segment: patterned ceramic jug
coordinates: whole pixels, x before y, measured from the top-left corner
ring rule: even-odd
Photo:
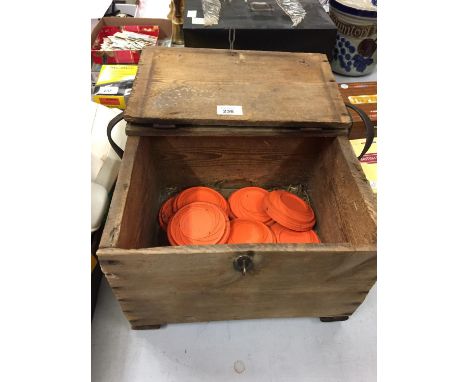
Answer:
[[[334,72],[348,76],[360,76],[368,74],[374,70],[377,59],[377,0],[330,0],[330,16],[336,25],[338,30],[331,66]]]

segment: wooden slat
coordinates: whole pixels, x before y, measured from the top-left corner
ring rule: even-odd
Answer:
[[[100,244],[100,248],[112,247],[131,248],[143,243],[150,244],[157,233],[156,221],[157,211],[160,187],[158,187],[158,181],[160,177],[153,163],[147,163],[152,153],[152,144],[147,140],[141,140],[137,137],[128,137],[126,145],[124,155],[105,227]],[[147,192],[151,184],[152,192]],[[141,210],[143,205],[145,209],[145,214]]]
[[[351,121],[343,102],[326,57],[322,54],[245,51],[233,51],[218,49],[178,49],[157,47],[144,49],[139,64],[139,68],[125,114],[125,119],[130,122],[143,123],[237,126],[289,126],[336,128],[348,128]],[[243,115],[218,116],[217,105],[238,105],[243,107]]]
[[[129,136],[202,136],[206,137],[223,136],[227,137],[238,136],[273,136],[296,137],[332,137],[344,135],[348,136],[348,130],[340,128],[316,128],[312,127],[302,128],[290,128],[278,127],[274,128],[264,127],[232,127],[226,128],[223,126],[177,126],[173,125],[159,126],[149,126],[127,123],[126,128],[126,134]]]
[[[221,182],[224,187],[240,188],[246,186],[260,186],[268,188],[298,184],[306,184],[310,179],[312,169],[324,144],[331,142],[335,138],[311,138],[284,136],[286,137],[246,137],[236,136],[228,138],[219,136],[205,137],[158,137],[152,138],[154,151],[145,163],[155,162],[160,168],[164,183],[169,186],[187,187],[191,186],[215,184]],[[151,139],[146,136],[139,139]]]
[[[102,249],[98,252],[101,265],[126,316],[134,328],[143,327],[171,322],[193,322],[232,319],[246,319],[268,317],[335,316],[351,315],[362,302],[376,279],[376,255],[374,246],[358,248],[347,245],[290,245],[230,245],[203,247],[165,247],[136,250]],[[251,254],[253,268],[244,276],[233,268],[233,261],[238,255]]]
[[[120,230],[129,188],[139,142],[139,139],[132,138],[127,140],[123,158],[120,169],[108,214],[99,247],[115,247],[118,241],[120,234]]]
[[[323,241],[328,241],[332,238],[352,243],[356,245],[373,244],[377,243],[377,222],[376,201],[375,197],[349,141],[343,137],[336,137],[331,145],[327,146],[322,155],[318,157],[316,166],[312,167],[313,175],[310,186],[312,201],[320,207],[321,218],[318,222]],[[320,178],[320,182],[313,181]]]

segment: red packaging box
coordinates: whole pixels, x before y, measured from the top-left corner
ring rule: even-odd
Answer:
[[[94,63],[99,65],[106,64],[137,64],[140,58],[141,50],[101,51],[100,47],[104,37],[110,36],[119,31],[128,31],[145,34],[157,37],[159,39],[169,38],[171,35],[171,21],[163,19],[138,18],[104,17],[99,22],[92,31],[91,38],[91,56]]]

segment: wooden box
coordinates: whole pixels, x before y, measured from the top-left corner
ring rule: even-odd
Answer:
[[[144,29],[149,26],[153,28],[158,27],[158,31],[150,30],[149,34],[158,37],[158,41],[171,37],[171,23],[168,19],[121,17],[102,17],[92,30],[91,37],[91,57],[93,62],[98,65],[107,64],[135,64],[139,61],[141,50],[100,51],[100,47],[103,38],[123,29],[127,29],[134,32],[140,32],[139,28]]]
[[[362,302],[376,279],[376,210],[374,196],[348,141],[344,137],[324,138],[301,136],[233,136],[177,136],[129,137],[108,218],[98,254],[101,267],[133,329],[150,328],[164,323],[300,316],[323,317],[350,316]],[[198,185],[217,185],[226,194],[237,188],[254,185],[270,188],[302,184],[306,187],[317,217],[317,230],[324,244],[261,244],[169,247],[158,224],[157,213],[169,190]],[[232,263],[241,255],[249,256],[253,265],[244,277]]]
[[[128,139],[116,187],[98,253],[100,265],[133,329],[153,328],[166,323],[260,318],[309,316],[333,319],[347,317],[357,309],[376,280],[376,209],[375,198],[346,135],[349,118],[325,56],[299,53],[282,54],[277,52],[234,52],[187,49],[144,49],[134,87],[126,111]],[[212,186],[227,196],[235,189],[254,185],[269,189],[295,187],[302,190],[315,211],[318,232],[323,244],[254,244],[198,246],[170,246],[157,220],[158,210],[170,194],[191,186]],[[243,106],[243,115],[216,116],[216,104]],[[241,259],[248,264],[245,276],[237,267]],[[260,62],[264,63],[265,71],[252,70]],[[228,81],[222,80],[230,73],[237,73]]]

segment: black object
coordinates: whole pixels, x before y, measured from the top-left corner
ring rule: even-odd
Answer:
[[[116,4],[126,4],[126,1],[124,0],[113,0],[111,4],[107,10],[104,15],[104,17],[112,17],[117,16],[124,17],[122,16],[129,17],[134,17],[131,15],[123,13],[119,10],[116,8]],[[102,56],[105,57],[107,56]]]
[[[234,269],[240,272],[245,276],[247,271],[252,269],[253,267],[253,263],[251,257],[247,255],[240,255],[233,261]]]
[[[99,289],[102,277],[102,272],[98,263],[91,274],[91,319],[93,319],[95,308],[96,306]]]
[[[374,127],[372,122],[365,112],[361,109],[356,106],[351,104],[345,103],[345,106],[355,111],[363,121],[366,128],[366,142],[363,149],[361,153],[358,157],[358,160],[362,160],[361,159],[367,152],[371,146],[373,142],[374,138]]]
[[[108,140],[111,146],[119,157],[121,159],[123,158],[123,154],[124,152],[115,142],[112,138],[111,134],[113,129],[116,124],[122,120],[124,116],[124,112],[121,112],[110,121],[107,128],[107,134]]]
[[[208,26],[192,23],[192,17],[187,17],[188,11],[197,11],[197,18],[204,18],[202,0],[186,0],[184,15],[184,38],[186,47],[229,49],[229,29],[235,29],[235,40],[232,49],[248,50],[325,53],[331,61],[337,30],[337,28],[318,0],[299,0],[306,13],[306,17],[294,28],[290,17],[280,8],[275,0],[222,1],[219,21],[217,25]]]
[[[348,320],[349,316],[338,316],[334,317],[320,317],[320,321],[323,322],[331,322],[344,321]]]
[[[93,318],[96,304],[100,285],[102,277],[102,272],[98,262],[91,273],[91,319]],[[91,234],[91,255],[97,260],[96,252],[99,246],[99,243],[102,235],[103,229],[103,224],[99,229]]]

